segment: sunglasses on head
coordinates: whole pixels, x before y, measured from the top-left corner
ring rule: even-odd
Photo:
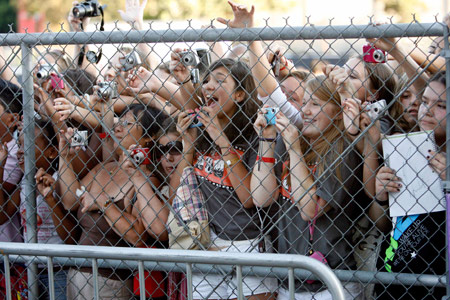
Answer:
[[[164,145],[159,145],[157,148],[157,159],[159,159],[163,156],[168,155],[166,154],[177,155],[182,154],[183,146],[182,147],[182,142],[178,141],[172,141]]]

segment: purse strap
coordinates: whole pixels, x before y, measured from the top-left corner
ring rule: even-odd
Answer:
[[[316,220],[318,219],[316,219],[318,212],[318,203],[316,203],[315,210],[314,218],[312,222],[310,221],[308,221],[309,227],[310,236],[310,240],[311,248],[312,246],[313,237],[315,228]]]

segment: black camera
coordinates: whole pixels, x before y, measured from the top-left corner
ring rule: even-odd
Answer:
[[[87,1],[80,3],[73,7],[72,12],[74,17],[77,18],[82,19],[88,17],[96,17],[102,15],[102,11],[106,6],[107,5],[101,6],[97,0],[87,0]]]
[[[113,81],[107,81],[103,82],[99,82],[98,84],[99,88],[97,91],[97,95],[101,98],[105,100],[113,99],[118,97],[117,83]]]

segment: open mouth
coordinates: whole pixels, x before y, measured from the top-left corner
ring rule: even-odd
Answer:
[[[218,98],[215,97],[211,95],[205,95],[205,105],[209,107],[211,107],[217,104],[218,102]]]

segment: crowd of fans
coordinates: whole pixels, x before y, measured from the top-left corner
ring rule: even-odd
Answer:
[[[54,48],[41,55],[34,69],[35,128],[37,243],[104,246],[169,248],[168,218],[184,170],[192,166],[199,184],[195,188],[204,196],[210,231],[210,251],[243,252],[269,252],[307,255],[317,258],[333,269],[359,270],[357,245],[366,235],[355,238],[357,220],[363,218],[370,220],[370,228],[380,232],[383,240],[372,271],[443,275],[445,271],[445,211],[389,218],[389,194],[399,191],[403,181],[383,160],[381,141],[384,136],[419,131],[432,131],[436,145],[427,156],[430,167],[444,179],[446,166],[446,89],[444,59],[438,56],[444,40],[435,39],[428,52],[402,48],[396,39],[380,38],[367,41],[372,48],[387,52],[389,61],[371,62],[362,55],[352,57],[342,66],[324,64],[319,74],[297,68],[285,57],[282,49],[266,49],[260,41],[236,44],[227,52],[221,42],[212,43],[203,57],[187,49],[173,49],[170,62],[161,62],[147,43],[119,47],[113,56],[93,63],[89,46],[78,46],[74,57]],[[27,197],[24,186],[24,141],[20,79],[6,69],[0,82],[0,178],[2,185],[0,196],[0,242],[26,242]],[[56,299],[92,299],[94,292],[93,269],[54,265]],[[125,269],[99,268],[98,282],[100,299],[131,299],[140,295],[137,274]],[[181,273],[145,272],[146,297],[155,299],[185,299],[186,283]],[[225,280],[223,275],[195,273],[193,277],[194,299],[232,299],[238,297],[233,275]],[[256,299],[289,299],[288,280],[247,276],[243,280],[244,295]],[[446,288],[437,287],[377,284],[372,294],[379,299],[441,299]],[[331,299],[331,295],[320,281],[296,280],[295,299]],[[234,18],[216,20],[232,28],[253,27],[254,9],[229,2]],[[128,0],[121,15],[136,31],[143,28],[143,12],[146,2]],[[357,282],[344,282],[346,299],[364,299],[365,287]],[[49,286],[46,266],[39,265],[39,299],[47,299]],[[388,105],[386,114],[374,119],[369,114],[368,106],[382,100]],[[75,32],[87,27],[90,18],[76,18],[71,11],[69,21]],[[19,281],[26,277],[26,265],[12,264],[11,275]],[[19,293],[26,291],[26,286],[13,285]],[[198,59],[199,63],[190,64],[187,59]]]

